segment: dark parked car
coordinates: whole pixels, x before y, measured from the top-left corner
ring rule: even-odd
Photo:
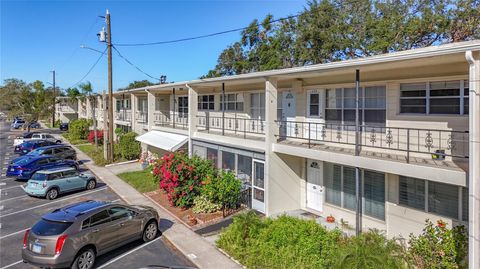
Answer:
[[[33,174],[37,171],[42,170],[58,167],[73,167],[78,171],[78,163],[73,160],[64,160],[52,156],[46,155],[29,158],[24,159],[18,162],[12,164],[8,166],[6,176],[11,177],[15,177],[19,179],[30,179]]]
[[[63,131],[68,131],[69,124],[67,123],[61,123],[59,127],[60,130]]]
[[[35,149],[42,147],[53,145],[56,145],[57,143],[52,141],[39,139],[40,140],[30,140],[22,143],[14,147],[14,152],[21,155],[24,155]]]
[[[41,126],[38,122],[34,121],[36,122],[31,122],[29,125],[29,127],[33,129],[37,129],[41,128]]]
[[[15,163],[26,158],[30,158],[39,156],[44,155],[49,155],[54,156],[61,159],[67,159],[76,160],[76,152],[72,147],[64,145],[58,145],[59,144],[56,145],[41,147],[31,151],[30,152],[11,161],[11,164]]]
[[[153,240],[157,236],[159,217],[155,209],[145,206],[130,206],[99,201],[85,201],[57,209],[45,215],[29,230],[25,231],[22,253],[23,261],[39,267],[58,268],[91,269],[94,265],[96,257],[135,240],[142,239],[146,242]]]

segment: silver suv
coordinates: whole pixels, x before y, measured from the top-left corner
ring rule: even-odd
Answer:
[[[47,268],[62,268],[66,267],[86,269],[93,268],[97,256],[141,238],[146,242],[153,240],[157,236],[159,219],[158,214],[155,209],[145,206],[130,206],[100,201],[85,201],[57,209],[45,215],[30,229],[26,231],[23,242],[22,257],[24,262],[37,266]]]

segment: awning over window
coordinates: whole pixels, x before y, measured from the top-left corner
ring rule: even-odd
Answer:
[[[166,132],[158,131],[150,131],[142,135],[136,137],[136,140],[142,143],[168,151],[175,151],[188,142],[188,137],[184,135],[175,134]]]

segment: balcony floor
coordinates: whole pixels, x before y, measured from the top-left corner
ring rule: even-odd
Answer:
[[[458,171],[468,172],[468,159],[461,159],[453,161],[443,160],[437,160],[412,156],[411,154],[409,164],[424,166],[427,166]],[[403,163],[407,163],[406,153],[404,154],[396,154],[380,152],[375,151],[375,149],[371,148],[366,148],[361,150],[360,156]],[[323,144],[311,144],[310,149],[333,152],[338,153],[350,155],[354,155],[356,150],[352,147],[342,147]],[[279,140],[278,143],[288,145],[300,147],[309,148],[308,143],[297,141],[288,140]]]

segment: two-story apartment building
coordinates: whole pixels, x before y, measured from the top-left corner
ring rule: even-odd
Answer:
[[[377,228],[390,237],[404,236],[421,232],[426,218],[434,221],[441,219],[452,225],[462,224],[469,225],[472,251],[478,250],[479,239],[480,147],[479,139],[480,127],[480,41],[469,41],[337,62],[293,68],[151,86],[115,93],[115,125],[139,133],[138,139],[149,150],[161,152],[183,148],[190,153],[212,160],[217,167],[234,171],[251,194],[251,207],[269,216],[298,210],[322,217],[330,216],[354,226],[357,206],[356,193],[361,195],[362,229]],[[355,184],[357,174],[360,179],[360,185]]]

